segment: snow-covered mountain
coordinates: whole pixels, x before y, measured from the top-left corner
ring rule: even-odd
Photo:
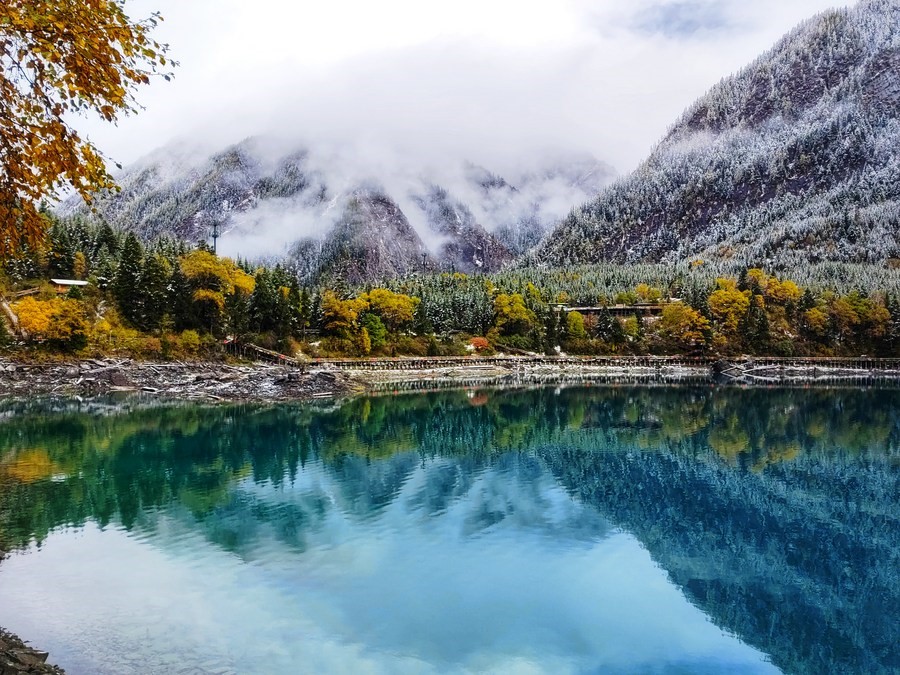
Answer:
[[[613,178],[612,168],[590,158],[558,158],[504,178],[476,165],[449,167],[440,172],[393,166],[378,175],[361,170],[345,155],[338,158],[321,149],[287,149],[291,145],[259,136],[214,153],[190,146],[162,148],[117,176],[122,191],[99,198],[95,205],[100,216],[116,226],[134,231],[147,240],[166,235],[193,241],[208,239],[215,224],[220,228],[219,251],[248,258],[288,258],[309,278],[340,278],[352,284],[403,274],[423,268],[465,272],[498,270],[534,244],[577,202],[594,197]],[[74,201],[62,206],[63,213],[78,210],[84,206]]]
[[[688,110],[640,168],[573,212],[536,250],[535,259],[552,265],[605,261],[627,262],[726,259],[778,268],[824,260],[880,263],[900,254],[900,8],[899,0],[863,0],[852,9],[830,11],[805,22],[739,74],[723,80]]]

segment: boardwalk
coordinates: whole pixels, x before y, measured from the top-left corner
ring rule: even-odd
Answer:
[[[303,370],[311,368],[355,372],[382,372],[390,380],[406,382],[408,390],[433,386],[435,374],[445,371],[465,372],[457,381],[463,386],[474,386],[481,382],[515,381],[552,384],[567,382],[687,382],[694,381],[757,384],[835,382],[862,384],[891,381],[900,382],[900,360],[868,357],[828,358],[746,357],[724,359],[711,356],[508,356],[335,358],[297,359],[251,344],[232,344],[227,347],[232,354]]]

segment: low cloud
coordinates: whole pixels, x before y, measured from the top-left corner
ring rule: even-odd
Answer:
[[[634,18],[633,26],[636,31],[651,34],[659,34],[669,37],[692,37],[703,32],[733,31],[736,27],[730,20],[723,3],[704,1],[675,2],[668,4],[656,4],[639,11]]]
[[[556,157],[594,157],[611,165],[622,175],[635,168],[687,106],[723,77],[742,68],[800,21],[842,0],[760,0],[754,3],[735,0],[571,0],[519,3],[512,0],[459,0],[449,7],[403,0],[375,4],[343,0],[313,6],[281,0],[191,0],[131,0],[129,10],[137,17],[159,9],[167,19],[159,32],[181,63],[173,83],[157,82],[139,96],[147,110],[115,127],[86,121],[83,129],[111,158],[126,164],[164,144],[221,149],[253,135],[284,139],[261,154],[275,158],[294,146],[311,148],[311,161],[318,162],[333,196],[364,181],[379,183],[396,199],[421,234],[427,231],[408,197],[430,179],[466,202],[465,166],[476,164],[526,186],[520,178]],[[287,241],[283,233],[320,231],[326,216],[291,208],[280,216],[273,210],[247,214],[235,222],[240,232],[262,223],[256,243]],[[549,217],[558,217],[583,200],[583,193],[562,186],[548,194],[551,181],[536,189]],[[536,195],[520,194],[502,207],[512,209]],[[491,225],[490,203],[474,215]]]
[[[87,123],[86,129],[116,159],[127,162],[175,138],[200,137],[222,145],[255,134],[286,135],[390,148],[411,164],[456,162],[462,159],[504,168],[546,151],[586,151],[626,172],[637,165],[681,111],[722,77],[742,67],[800,21],[842,0],[761,0],[752,4],[736,0],[638,0],[626,4],[613,0],[570,0],[518,4],[509,0],[460,0],[447,8],[401,0],[374,4],[343,0],[316,7],[279,0],[245,3],[238,0],[135,0],[128,4],[136,17],[159,8],[167,18],[160,32],[182,64],[173,83],[156,83],[140,97],[147,110],[115,128]]]

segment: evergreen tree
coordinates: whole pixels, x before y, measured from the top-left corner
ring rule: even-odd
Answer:
[[[889,325],[886,337],[887,348],[890,355],[896,355],[900,346],[900,298],[895,294],[886,296],[885,300],[885,304],[890,315]]]
[[[72,278],[74,274],[74,268],[76,248],[68,228],[59,222],[55,222],[51,228],[49,236],[50,248],[48,254],[48,270],[51,277],[56,278]]]
[[[304,287],[301,293],[298,320],[297,334],[305,338],[306,330],[310,328],[313,316],[312,309],[312,298],[308,289]]]
[[[180,331],[199,328],[199,322],[193,310],[192,296],[193,292],[192,286],[180,267],[175,265],[169,283],[169,313],[176,329]]]
[[[250,297],[242,293],[234,293],[226,296],[225,302],[226,324],[227,329],[233,337],[239,337],[249,332],[251,324],[251,306]]]
[[[250,299],[249,311],[251,324],[257,332],[266,332],[275,330],[276,319],[278,311],[278,304],[277,289],[274,285],[273,275],[266,268],[260,268],[255,275],[255,287]]]
[[[104,249],[112,256],[116,256],[119,252],[120,244],[120,239],[109,223],[104,221],[100,227],[96,236],[94,249],[95,255]]]
[[[143,247],[134,233],[129,233],[124,243],[120,260],[112,286],[113,294],[121,315],[132,324],[140,325],[143,309],[142,305],[143,295],[141,284],[143,273],[143,260],[144,254]]]
[[[433,324],[429,318],[426,308],[426,302],[423,297],[420,302],[416,307],[413,324],[413,330],[418,335],[426,335],[434,332],[434,328]]]
[[[746,313],[741,323],[739,332],[743,337],[745,344],[751,352],[759,354],[767,354],[770,348],[770,326],[762,295],[753,295]]]
[[[297,277],[292,277],[287,299],[289,326],[288,324],[287,336],[298,336],[302,334],[304,321],[303,312],[303,298]]]
[[[544,345],[544,352],[548,355],[556,355],[556,348],[559,343],[559,318],[557,312],[551,309],[547,313],[545,318]]]
[[[171,268],[167,260],[159,254],[148,256],[141,275],[140,286],[140,303],[141,313],[139,324],[142,329],[148,331],[154,331],[160,328],[163,317],[169,309],[169,282],[171,275]]]

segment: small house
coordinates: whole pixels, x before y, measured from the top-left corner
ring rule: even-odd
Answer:
[[[58,294],[67,294],[72,288],[79,287],[85,287],[89,285],[89,282],[80,280],[58,279],[52,279],[49,281],[53,284],[54,288]]]

